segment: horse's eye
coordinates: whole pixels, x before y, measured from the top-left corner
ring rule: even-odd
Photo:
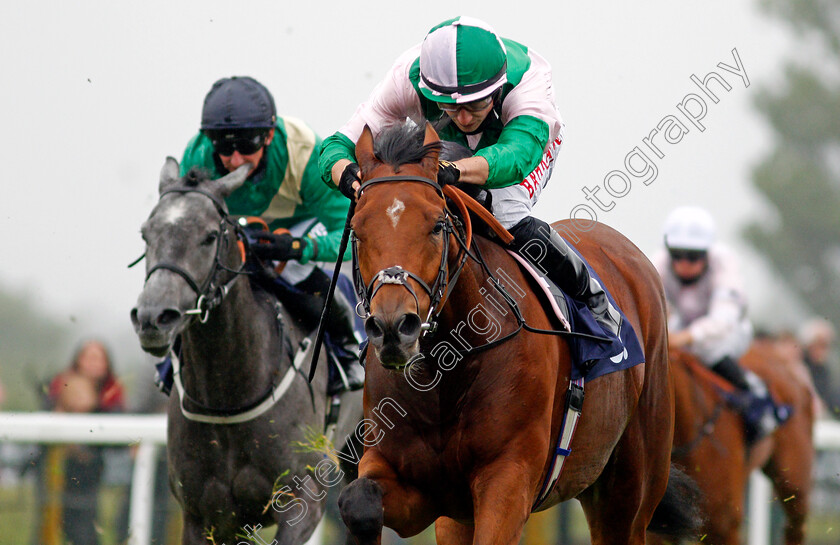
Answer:
[[[203,246],[207,246],[211,245],[215,243],[219,235],[220,234],[216,231],[209,233],[201,243]]]
[[[432,231],[432,234],[437,235],[441,233],[443,231],[444,227],[444,222],[442,221],[438,221],[435,225]]]

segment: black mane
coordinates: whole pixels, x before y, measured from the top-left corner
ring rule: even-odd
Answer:
[[[388,127],[380,133],[374,145],[374,155],[381,161],[394,167],[406,164],[418,163],[429,153],[436,150],[440,150],[441,146],[440,141],[424,146],[425,128],[411,123]]]
[[[182,179],[183,184],[188,187],[196,187],[205,182],[211,180],[211,174],[205,169],[198,167],[192,167]]]

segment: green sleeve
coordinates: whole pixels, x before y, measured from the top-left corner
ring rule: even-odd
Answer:
[[[356,162],[355,153],[355,144],[348,137],[338,131],[324,141],[319,162],[320,174],[323,181],[332,188],[336,187],[331,180],[331,168],[341,159],[347,159],[352,162]]]
[[[327,262],[336,262],[350,201],[339,192],[330,182],[328,187],[319,179],[318,164],[318,154],[314,152],[307,164],[301,186],[301,195],[302,205],[305,209],[302,213],[310,213],[317,218],[327,228],[327,234],[314,237],[315,244],[309,243],[305,248],[300,262],[305,263],[312,260]],[[350,258],[350,252],[345,252],[342,261]],[[315,248],[317,244],[317,255]]]
[[[215,178],[218,174],[215,171],[215,166],[213,156],[214,151],[210,139],[201,133],[198,133],[189,141],[183,155],[180,165],[180,175],[183,176],[193,167],[197,167],[210,171]]]
[[[549,128],[546,122],[532,116],[523,115],[515,118],[505,125],[496,143],[479,150],[475,155],[483,157],[487,160],[489,167],[488,181],[484,185],[488,188],[499,188],[518,184],[537,167],[541,160],[549,139]]]

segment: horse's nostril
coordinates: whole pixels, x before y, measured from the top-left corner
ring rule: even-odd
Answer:
[[[365,330],[369,339],[374,343],[377,343],[381,344],[385,334],[382,320],[375,316],[370,316],[365,321]]]
[[[130,312],[130,318],[132,323],[135,327],[139,325],[138,312],[137,308],[133,308]]]
[[[172,325],[178,321],[181,317],[181,313],[174,309],[167,309],[161,312],[156,321],[157,325],[165,328]]]
[[[397,328],[398,333],[401,341],[410,343],[415,341],[420,335],[422,323],[420,317],[414,313],[408,313],[401,318]]]

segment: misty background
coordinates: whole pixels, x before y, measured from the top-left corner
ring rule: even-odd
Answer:
[[[564,146],[534,214],[550,222],[567,217],[575,205],[587,202],[582,188],[600,186],[599,198],[617,203],[609,213],[598,210],[598,220],[619,229],[650,256],[661,247],[661,228],[668,211],[682,204],[708,207],[718,222],[720,240],[739,250],[747,280],[753,320],[766,328],[792,327],[811,311],[787,289],[771,264],[740,237],[747,225],[779,227],[778,208],[751,184],[752,172],[780,141],[754,104],[760,90],[782,88],[785,62],[799,56],[820,67],[821,44],[804,40],[779,18],[772,18],[755,3],[653,1],[644,3],[495,1],[402,3],[365,1],[292,3],[279,1],[117,2],[85,0],[73,3],[37,1],[6,3],[0,8],[0,102],[3,106],[0,140],[5,157],[0,213],[0,375],[7,388],[7,409],[25,405],[34,383],[65,366],[80,338],[99,337],[112,349],[119,374],[130,384],[151,383],[152,360],[141,352],[128,317],[143,284],[144,267],[126,268],[144,249],[138,229],[156,202],[159,172],[167,154],[180,159],[185,145],[198,129],[203,98],[215,79],[233,75],[251,75],[273,93],[280,114],[302,118],[324,138],[338,130],[402,51],[421,41],[430,27],[449,17],[465,14],[483,18],[501,34],[537,50],[552,64],[556,99],[567,126]],[[625,157],[638,145],[653,158],[642,142],[668,114],[678,117],[690,130],[678,144],[659,143],[665,158],[655,158],[657,177],[648,186],[635,177],[626,196],[614,200],[603,189],[605,175],[624,166]],[[687,122],[676,107],[690,92],[704,97],[707,108],[702,131]],[[720,102],[712,103],[689,78],[703,78],[713,70],[732,86],[728,92],[712,83]],[[720,62],[735,67],[735,48],[751,84],[717,66]]]

